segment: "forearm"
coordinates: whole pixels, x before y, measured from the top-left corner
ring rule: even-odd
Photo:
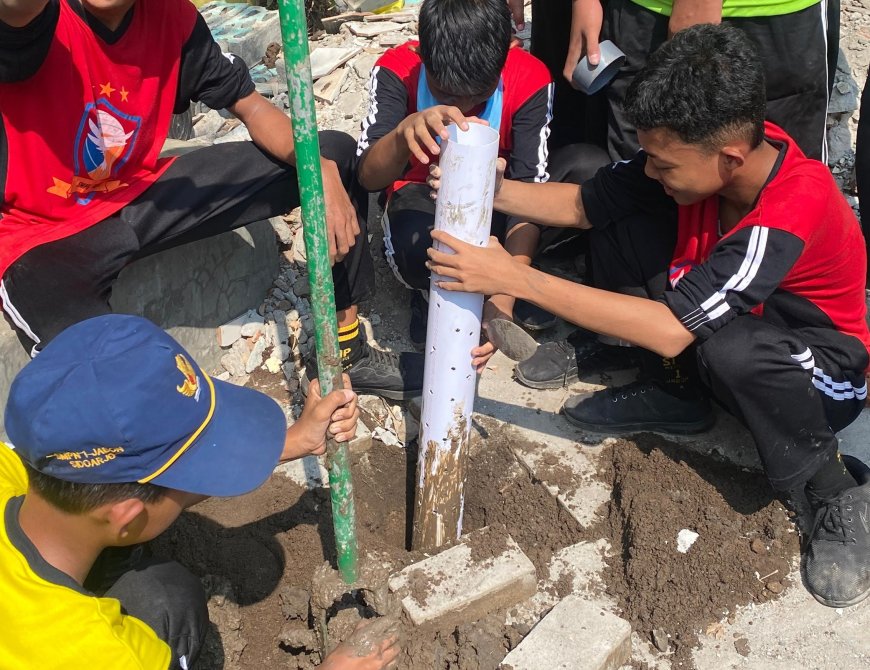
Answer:
[[[402,176],[406,169],[411,156],[410,150],[397,127],[374,143],[364,155],[359,165],[358,176],[360,184],[364,189],[371,191],[379,191],[385,189]]]
[[[511,278],[506,283],[507,291],[516,298],[529,301],[570,322],[598,333],[627,341],[667,357],[675,356],[684,350],[695,338],[680,322],[667,306],[657,301],[605,291],[565,280],[516,263],[511,270]]]
[[[505,248],[518,263],[527,266],[531,264],[540,238],[540,231],[534,224],[522,222],[516,224],[508,231],[505,241]],[[504,294],[490,296],[490,302],[500,310],[508,314],[512,314],[515,302],[515,297]]]
[[[295,146],[293,138],[292,122],[289,117],[280,111],[258,93],[253,93],[238,101],[229,110],[245,124],[254,143],[275,158],[292,165],[296,164]]]
[[[723,0],[674,0],[669,25],[669,34],[672,35],[681,30],[697,24],[710,23],[716,24],[721,23]]]
[[[494,208],[506,214],[554,227],[575,227],[588,230],[591,226],[586,217],[581,196],[581,187],[574,184],[553,182],[543,183],[528,183],[505,179],[495,197]]]

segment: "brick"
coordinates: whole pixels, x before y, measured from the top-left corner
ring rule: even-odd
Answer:
[[[487,527],[465,536],[460,543],[440,553],[409,566],[389,578],[389,589],[398,596],[411,622],[417,626],[426,625],[437,627],[445,618],[449,618],[452,626],[477,620],[497,610],[514,606],[532,596],[536,590],[535,567],[505,530]],[[472,548],[483,540],[493,546],[504,545],[504,549],[495,556],[472,557]],[[422,588],[426,594],[420,603],[418,591]]]
[[[506,656],[500,667],[504,670],[560,670],[617,670],[631,659],[631,628],[628,622],[577,596],[569,596],[556,605],[535,627],[517,647]]]

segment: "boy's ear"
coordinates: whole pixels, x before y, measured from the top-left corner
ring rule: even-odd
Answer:
[[[120,538],[123,538],[131,533],[138,533],[140,529],[141,519],[145,519],[143,513],[145,510],[145,505],[143,501],[137,498],[129,498],[112,503],[105,509],[105,519],[112,529],[114,535]]]
[[[720,151],[720,155],[724,162],[726,168],[733,171],[743,166],[746,158],[744,149],[742,147],[733,145],[725,145]]]

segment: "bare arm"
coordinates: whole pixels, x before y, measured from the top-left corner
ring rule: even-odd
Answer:
[[[573,184],[552,182],[544,183],[528,183],[504,179],[494,199],[494,209],[530,221],[556,227],[575,227],[587,230],[591,225],[586,217],[581,196],[581,186]]]
[[[424,165],[430,163],[429,154],[437,156],[441,150],[435,138],[448,139],[449,135],[446,126],[451,123],[456,123],[463,131],[468,129],[468,121],[458,108],[444,105],[437,105],[421,112],[417,112],[406,117],[392,130],[379,140],[364,154],[359,167],[359,180],[364,189],[371,191],[383,190],[402,176],[412,155]]]
[[[10,26],[17,28],[22,27],[28,24],[41,13],[48,3],[48,0],[0,0],[0,20]]]
[[[447,279],[438,283],[442,289],[468,292],[505,294],[531,302],[566,320],[595,332],[625,340],[668,357],[675,356],[684,350],[695,338],[667,306],[657,301],[600,290],[551,276],[515,261],[492,237],[487,247],[477,247],[460,241],[441,231],[433,231],[433,238],[455,250],[454,254],[429,249],[429,270]],[[491,268],[500,268],[499,272],[493,272]]]
[[[721,23],[723,0],[674,0],[671,17],[669,23],[669,36],[672,36],[681,30],[697,24],[708,23],[717,24]]]
[[[277,159],[295,166],[296,158],[291,119],[255,91],[237,102],[228,109],[244,123],[256,145]],[[329,255],[332,262],[342,260],[354,244],[360,229],[356,213],[345,189],[335,162],[321,157],[321,164],[328,233]]]

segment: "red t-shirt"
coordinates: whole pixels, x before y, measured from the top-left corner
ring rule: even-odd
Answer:
[[[97,36],[78,13],[62,0],[54,35],[44,62],[34,75],[22,81],[0,83],[0,113],[7,144],[8,162],[3,202],[0,208],[0,277],[19,256],[38,245],[73,235],[114,214],[146,190],[167,169],[171,160],[157,158],[169,130],[177,90],[182,48],[197,21],[198,13],[192,3],[174,0],[138,0],[129,25],[121,38],[110,45]]]

